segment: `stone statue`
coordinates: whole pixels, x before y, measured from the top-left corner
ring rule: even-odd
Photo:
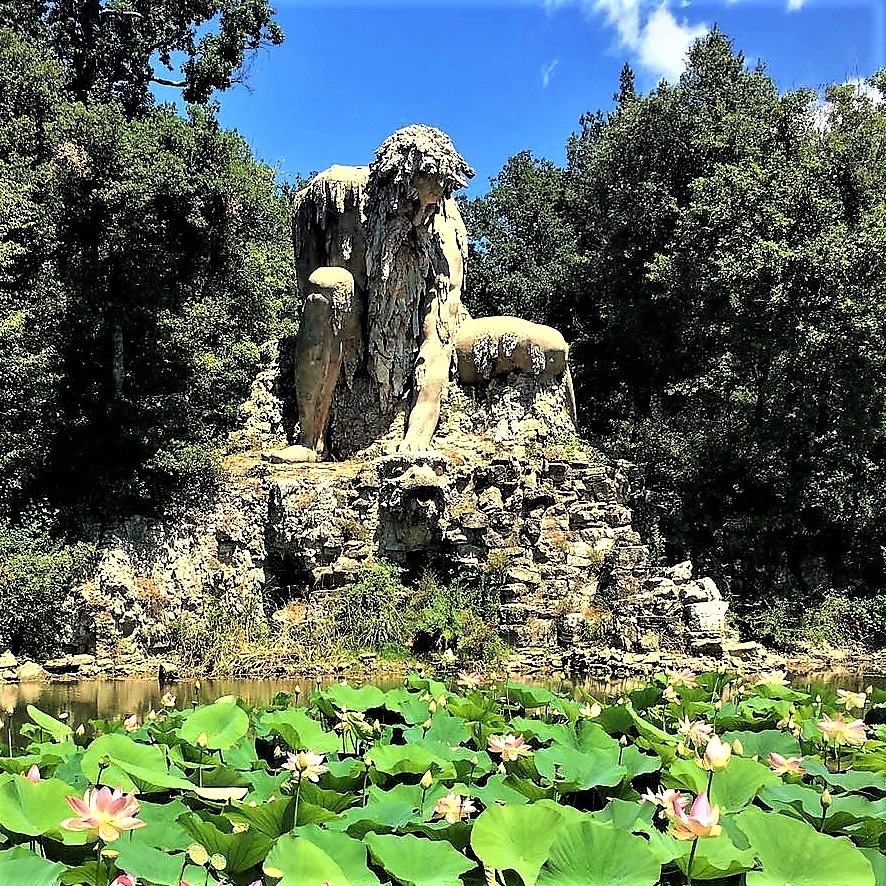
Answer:
[[[439,422],[441,395],[453,372],[467,385],[514,371],[549,376],[564,374],[574,422],[574,399],[567,361],[568,345],[554,329],[507,316],[472,321],[461,300],[467,253],[467,232],[452,194],[475,174],[444,133],[427,125],[410,125],[396,132],[383,142],[369,167],[332,166],[314,178],[294,199],[294,240],[298,286],[304,302],[295,348],[296,393],[300,430],[299,444],[271,454],[275,461],[316,461],[324,456],[331,413],[338,401],[351,397],[353,414],[385,435],[400,414],[404,422],[400,450],[427,450]]]

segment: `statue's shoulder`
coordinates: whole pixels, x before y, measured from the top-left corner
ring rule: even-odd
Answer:
[[[341,206],[346,202],[361,204],[369,175],[369,166],[350,166],[335,164],[315,175],[294,197],[293,205],[296,212],[304,205],[325,205],[331,203]]]

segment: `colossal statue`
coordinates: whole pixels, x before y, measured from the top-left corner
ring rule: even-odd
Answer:
[[[396,132],[383,142],[369,167],[333,166],[316,176],[295,196],[293,224],[297,279],[303,306],[295,347],[295,382],[300,432],[299,443],[271,454],[276,461],[317,461],[326,453],[330,416],[337,402],[361,382],[365,393],[358,411],[372,414],[374,426],[386,431],[400,414],[404,420],[399,450],[427,450],[438,425],[442,392],[453,373],[468,385],[516,370],[538,376],[564,374],[574,421],[574,407],[566,341],[554,329],[507,316],[472,320],[461,300],[467,254],[467,232],[452,194],[475,174],[444,132],[425,125],[410,125]]]

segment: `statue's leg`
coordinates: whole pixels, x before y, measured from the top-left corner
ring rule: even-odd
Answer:
[[[326,432],[335,390],[341,369],[343,353],[342,328],[353,308],[354,292],[354,279],[346,269],[326,267],[316,270],[309,279],[308,292],[304,305],[295,344],[295,385],[299,417],[300,435],[299,444],[269,454],[270,460],[286,462],[317,461],[324,453]]]
[[[441,399],[444,388],[448,380],[452,356],[452,344],[446,344],[441,340],[439,330],[439,300],[435,298],[423,324],[423,338],[415,371],[415,400],[409,415],[405,437],[399,446],[400,450],[414,451],[428,449],[439,421]]]

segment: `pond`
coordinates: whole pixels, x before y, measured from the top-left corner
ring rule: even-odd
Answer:
[[[301,693],[305,699],[317,688],[327,688],[336,678],[328,677],[324,679],[201,679],[199,693],[193,680],[184,680],[161,687],[156,679],[105,679],[14,684],[0,687],[0,719],[4,720],[2,749],[10,733],[15,741],[21,725],[29,720],[26,708],[31,704],[74,727],[96,718],[122,719],[134,713],[141,721],[152,710],[160,710],[162,693],[169,691],[176,695],[176,705],[180,709],[197,701],[210,702],[225,695],[236,695],[251,705],[267,703],[279,693]],[[637,680],[622,680],[607,682],[584,680],[549,680],[528,678],[524,681],[577,697],[584,691],[600,699],[613,698],[636,685]],[[870,684],[886,689],[886,676],[824,672],[795,678],[794,682],[798,687],[821,686],[859,690]],[[385,676],[367,681],[386,690],[402,684],[401,677]]]

